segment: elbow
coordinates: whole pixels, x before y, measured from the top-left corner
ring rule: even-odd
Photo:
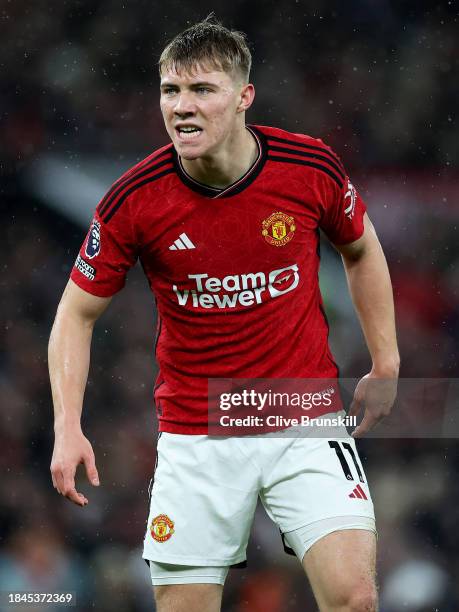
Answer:
[[[91,336],[97,317],[93,317],[84,315],[76,309],[69,307],[66,303],[61,301],[58,307],[50,335],[48,346],[48,352],[52,351],[54,344],[69,335],[73,336],[77,335],[86,336]]]
[[[345,253],[341,253],[343,262],[346,266],[351,266],[358,263],[363,260],[367,251],[363,245],[359,248],[356,248],[351,251]]]

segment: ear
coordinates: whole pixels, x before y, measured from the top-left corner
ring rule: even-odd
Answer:
[[[253,84],[249,84],[243,85],[240,94],[240,101],[237,108],[238,113],[247,111],[253,103],[255,96],[255,89]]]

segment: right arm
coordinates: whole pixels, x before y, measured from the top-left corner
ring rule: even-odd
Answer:
[[[90,348],[94,324],[110,303],[111,297],[103,298],[92,295],[81,289],[70,279],[65,289],[59,305],[49,341],[48,358],[54,410],[54,421],[55,441],[51,467],[53,484],[58,492],[80,506],[86,505],[89,500],[75,489],[75,475],[78,464],[84,463],[89,481],[97,487],[99,482],[93,449],[89,441],[83,434],[81,427],[81,417],[84,393],[87,381],[90,359]]]

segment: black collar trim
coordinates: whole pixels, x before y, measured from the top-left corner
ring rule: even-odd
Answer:
[[[226,198],[237,194],[241,192],[251,184],[255,180],[262,170],[267,158],[267,145],[265,137],[263,133],[253,126],[245,126],[252,134],[256,140],[258,147],[258,156],[252,165],[243,176],[233,183],[223,189],[212,187],[199,182],[192,178],[184,169],[180,158],[174,147],[172,150],[175,169],[182,182],[188,187],[194,191],[204,196],[211,198]]]

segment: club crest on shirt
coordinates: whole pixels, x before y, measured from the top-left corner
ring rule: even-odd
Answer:
[[[161,514],[152,519],[150,530],[152,536],[155,541],[160,542],[164,542],[170,539],[174,532],[174,523],[166,514]]]
[[[262,222],[262,234],[266,242],[274,246],[283,246],[289,242],[293,238],[295,230],[296,230],[295,221],[293,217],[281,212],[275,212]]]
[[[99,254],[101,246],[101,240],[100,223],[95,219],[93,219],[90,229],[85,248],[85,253],[88,258],[91,259],[95,257]]]

